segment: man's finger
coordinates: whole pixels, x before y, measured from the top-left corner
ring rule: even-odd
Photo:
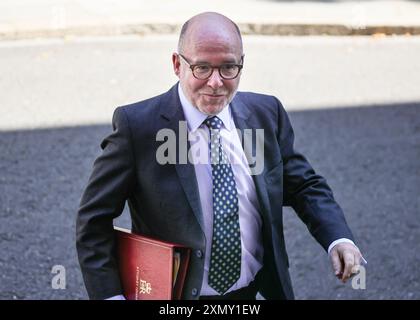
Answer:
[[[361,254],[357,252],[354,256],[354,258],[355,266],[360,266],[361,264]]]
[[[351,276],[352,276],[359,273],[360,271],[361,262],[362,258],[361,254],[358,252],[356,252],[354,256],[354,265],[352,269],[351,270]]]
[[[345,251],[343,255],[344,268],[343,275],[341,280],[344,282],[346,282],[349,277],[350,277],[352,269],[355,264],[354,257],[353,253],[349,251]]]
[[[342,264],[340,260],[339,256],[336,250],[333,250],[330,256],[332,265],[334,272],[337,277],[341,277],[342,272],[343,272],[342,268]]]
[[[360,271],[360,264],[355,264],[352,269],[351,272],[351,276],[358,274]]]

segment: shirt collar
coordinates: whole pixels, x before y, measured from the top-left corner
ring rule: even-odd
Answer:
[[[191,132],[193,132],[198,129],[201,125],[209,116],[205,114],[200,111],[194,106],[191,103],[184,94],[180,84],[178,84],[178,91],[181,103],[186,120],[189,128]],[[230,106],[228,105],[222,109],[223,110],[216,115],[222,121],[225,128],[230,131],[232,127],[230,112]]]

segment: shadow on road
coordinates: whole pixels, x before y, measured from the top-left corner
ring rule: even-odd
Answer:
[[[314,242],[304,226],[289,209],[285,214],[285,235],[290,258],[292,279],[297,299],[420,299],[420,251],[418,247],[420,240],[419,200],[420,188],[418,179],[420,151],[420,102],[406,104],[370,106],[291,112],[290,117],[295,129],[297,148],[305,154],[319,173],[325,176],[332,187],[336,198],[345,211],[347,219],[368,262],[366,290],[353,290],[350,283],[342,286],[333,276],[326,255],[320,246]],[[0,255],[1,282],[0,299],[82,299],[87,298],[76,258],[74,242],[75,219],[79,200],[89,176],[93,161],[100,152],[99,143],[111,130],[111,124],[101,125],[21,131],[0,132]],[[66,290],[53,290],[51,286],[53,265],[63,265],[66,269]],[[118,218],[117,225],[129,226],[128,217]]]

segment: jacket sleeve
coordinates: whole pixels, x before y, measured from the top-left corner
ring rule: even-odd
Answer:
[[[290,121],[286,112],[280,102],[276,99],[278,106],[278,139],[283,160],[284,206],[291,206],[306,225],[310,232],[326,251],[331,243],[340,238],[347,238],[353,240],[353,236],[347,224],[342,210],[335,200],[331,189],[324,178],[316,173],[305,157],[294,149],[294,133]]]
[[[123,108],[116,108],[112,122],[113,132],[101,142],[102,154],[94,161],[93,170],[81,200],[76,223],[76,244],[79,262],[88,294],[91,299],[105,299],[122,293],[117,264],[115,257],[115,243],[113,231],[113,219],[117,217],[122,213],[125,202],[134,186],[135,182],[135,168],[133,150],[131,143],[131,134],[127,117]]]

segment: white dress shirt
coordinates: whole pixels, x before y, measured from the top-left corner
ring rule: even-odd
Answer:
[[[220,133],[222,147],[229,160],[234,174],[238,196],[239,212],[238,210],[241,238],[241,274],[238,280],[227,292],[239,289],[248,285],[253,279],[262,266],[263,258],[262,233],[262,221],[255,186],[249,171],[248,163],[231,114],[230,106],[228,104],[217,116],[223,123]],[[191,149],[191,160],[194,164],[204,222],[206,242],[206,251],[204,257],[204,275],[200,295],[217,295],[220,294],[208,285],[208,277],[210,262],[213,226],[212,170],[209,158],[209,129],[203,122],[209,117],[193,106],[185,96],[180,86],[178,86],[179,95],[187,124]]]

